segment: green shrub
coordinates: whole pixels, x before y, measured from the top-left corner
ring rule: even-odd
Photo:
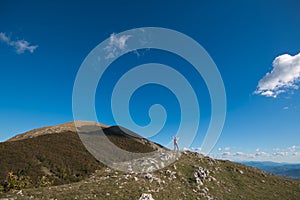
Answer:
[[[39,180],[37,184],[37,187],[42,187],[51,186],[52,184],[52,180],[51,182],[47,176],[42,176]]]
[[[24,188],[29,187],[31,185],[30,178],[27,176],[22,176],[24,175],[18,176],[13,174],[13,172],[9,172],[5,180],[1,182],[1,184],[0,191],[5,192],[7,192],[11,190],[20,190]]]

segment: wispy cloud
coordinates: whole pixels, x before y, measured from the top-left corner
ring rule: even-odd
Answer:
[[[295,151],[300,148],[300,146],[296,146],[294,145],[290,147],[287,148],[292,152],[296,152]]]
[[[196,151],[202,151],[202,148],[200,147],[195,147],[197,148],[192,147],[191,150]]]
[[[283,149],[277,148],[273,148],[272,150],[266,151],[262,151],[258,148],[255,149],[251,152],[240,152],[242,151],[235,152],[225,151],[225,148],[218,148],[218,153],[215,154],[214,157],[220,159],[227,159],[235,161],[264,161],[268,160],[270,161],[287,162],[291,161],[292,162],[299,162],[300,152],[299,153],[300,147],[300,146],[293,145],[293,146],[288,147]]]
[[[250,154],[242,152],[222,152],[224,153],[220,153],[216,155],[217,158],[226,159],[234,159],[232,160],[239,159],[237,160],[241,159],[243,160],[249,158],[254,158],[255,156],[255,154]]]
[[[255,157],[267,157],[271,156],[271,154],[264,152],[256,152],[255,155]]]
[[[126,46],[126,44],[127,40],[132,36],[130,35],[123,35],[119,37],[117,37],[114,33],[110,35],[109,42],[109,43],[104,49],[106,52],[107,53],[106,58],[107,59],[115,58],[120,52],[121,51],[125,50]]]
[[[292,56],[288,54],[284,54],[279,56],[274,59],[273,63],[273,67],[272,71],[267,73],[259,82],[256,91],[253,93],[258,94],[263,96],[276,98],[279,94],[287,92],[289,90],[293,89],[297,89],[300,87],[296,84],[298,84],[300,79],[300,52],[298,55]]]
[[[271,150],[276,151],[280,151],[280,148],[274,148]]]
[[[292,155],[298,157],[300,157],[300,152],[293,152]]]
[[[218,151],[223,151],[221,150],[226,151],[230,151],[231,148],[229,147],[220,148],[222,147],[218,148]]]
[[[228,147],[225,147],[224,150],[226,151],[228,151],[232,148]]]
[[[16,52],[16,53],[21,54],[25,52],[26,51],[30,51],[28,52],[33,53],[38,46],[39,45],[31,45],[28,41],[24,40],[11,40],[9,36],[2,32],[0,32],[0,41],[10,46],[15,48]]]
[[[273,155],[276,156],[288,156],[289,154],[289,152],[274,152]]]

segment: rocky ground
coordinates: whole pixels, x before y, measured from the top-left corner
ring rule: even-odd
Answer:
[[[215,160],[197,153],[189,152],[182,152],[180,157],[174,156],[176,158],[173,163],[158,170],[146,170],[141,173],[134,172],[134,170],[125,172],[119,171],[109,168],[104,168],[96,171],[85,180],[75,183],[70,184],[32,189],[16,190],[2,195],[2,199],[103,199],[137,199],[141,200],[166,199],[298,199],[300,195],[300,181],[291,180],[264,173],[257,169],[228,161]],[[151,163],[149,160],[144,162],[155,166],[158,159]],[[170,152],[171,159],[174,153]]]

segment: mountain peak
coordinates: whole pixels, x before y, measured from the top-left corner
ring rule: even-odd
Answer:
[[[27,139],[49,134],[60,133],[68,131],[76,133],[77,132],[76,127],[78,128],[86,126],[95,126],[100,127],[103,129],[111,127],[97,122],[87,121],[82,120],[78,120],[76,121],[69,122],[62,124],[56,125],[43,127],[41,128],[34,129],[30,131],[20,134],[17,135],[8,140],[9,141],[14,141]]]

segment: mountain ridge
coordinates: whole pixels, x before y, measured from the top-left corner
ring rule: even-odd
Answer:
[[[260,161],[262,162],[255,161],[252,161],[248,162],[239,162],[248,166],[255,167],[268,173],[271,173],[280,176],[284,177],[289,178],[300,180],[300,164],[294,163],[280,163],[272,162],[266,161],[268,162]]]
[[[300,181],[279,177],[254,168],[224,160],[216,160],[195,152],[183,151],[172,151],[141,137],[135,133],[125,132],[118,126],[103,127],[103,131],[111,142],[127,151],[141,153],[164,150],[161,157],[151,158],[140,158],[137,162],[141,165],[146,163],[154,166],[166,159],[173,159],[175,154],[181,157],[175,157],[174,162],[155,171],[145,171],[138,173],[134,171],[119,171],[106,166],[97,160],[90,154],[82,143],[78,135],[68,129],[57,129],[55,125],[53,130],[45,127],[37,130],[50,130],[52,131],[34,135],[34,132],[24,133],[21,138],[0,143],[0,198],[26,199],[142,199],[147,197],[154,199],[274,199],[297,199],[300,195]],[[84,123],[84,131],[94,130],[91,124]],[[61,128],[72,124],[60,125]]]
[[[80,128],[81,126],[92,125],[98,126],[102,128],[107,128],[111,127],[109,126],[95,122],[81,120],[77,120],[77,121],[68,122],[61,124],[51,126],[47,126],[30,130],[20,134],[18,134],[7,140],[8,141],[14,141],[19,140],[36,137],[42,135],[50,134],[55,133],[63,132],[64,131],[68,131],[77,132],[76,128]]]

